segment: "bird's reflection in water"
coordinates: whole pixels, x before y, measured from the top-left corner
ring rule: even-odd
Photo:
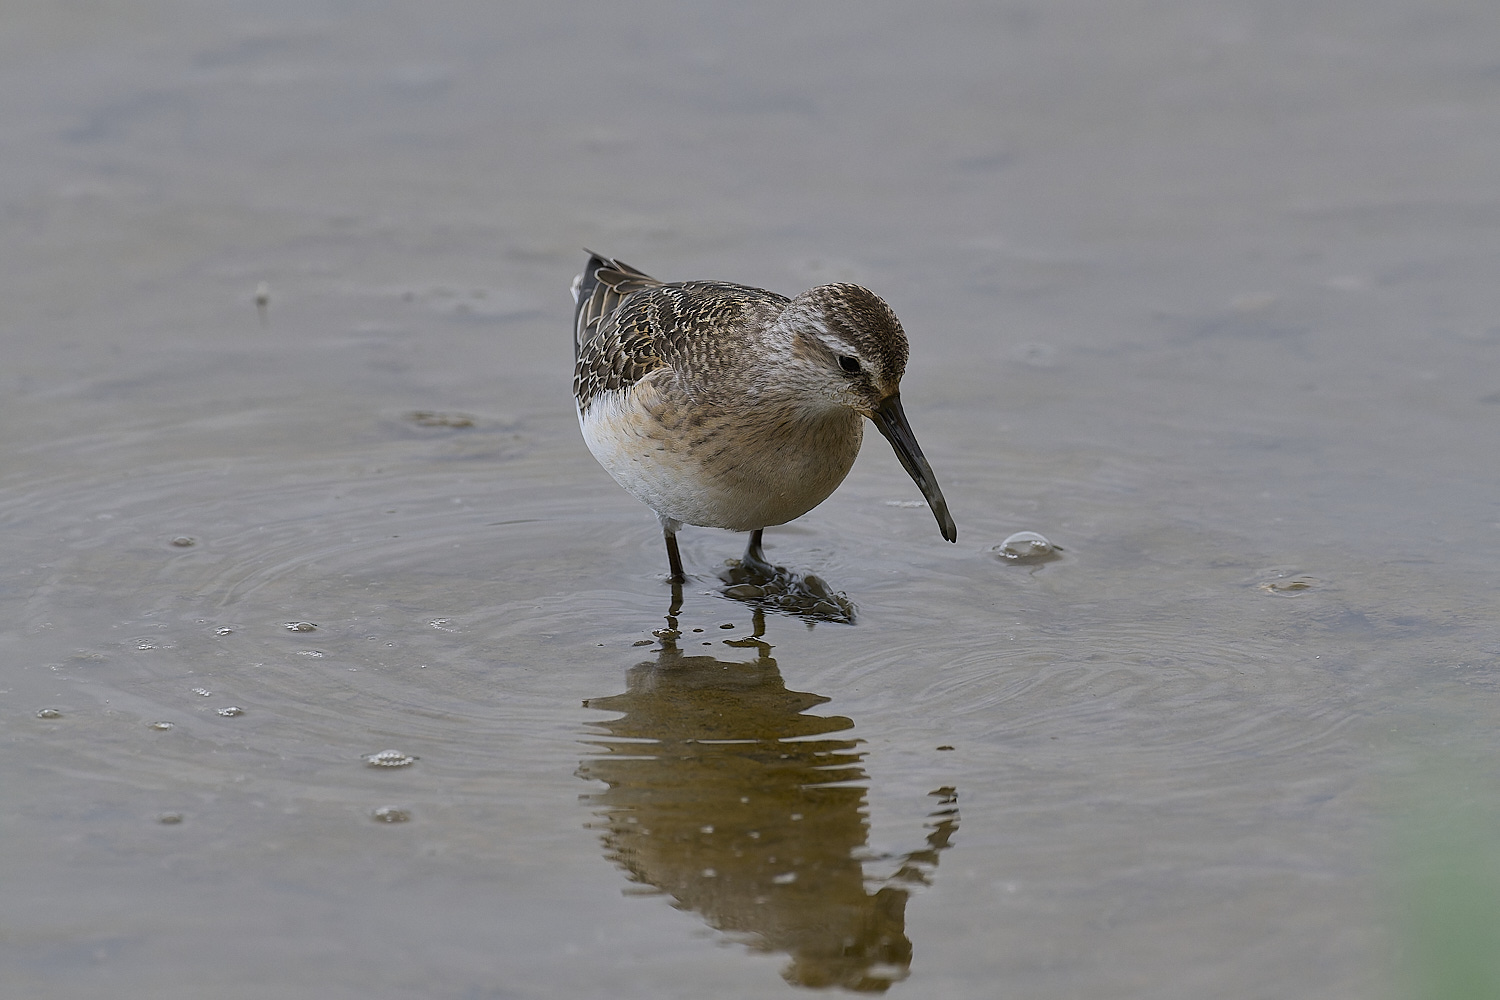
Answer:
[[[792,959],[782,974],[792,984],[878,992],[907,977],[913,948],[905,932],[905,906],[911,890],[927,883],[958,825],[955,790],[937,789],[923,847],[898,857],[879,857],[868,850],[863,761],[856,739],[832,736],[854,726],[849,718],[809,713],[827,697],[787,690],[765,640],[763,615],[755,615],[754,637],[723,643],[755,651],[754,659],[725,660],[708,655],[687,655],[676,645],[676,603],[656,656],[630,669],[625,693],[589,700],[586,707],[620,713],[619,718],[594,724],[596,754],[584,759],[578,774],[608,787],[588,796],[607,855],[636,883],[701,916],[709,925],[757,950],[786,953]],[[866,866],[895,871],[878,878],[867,875]]]

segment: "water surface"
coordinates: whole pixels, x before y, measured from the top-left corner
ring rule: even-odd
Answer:
[[[826,986],[929,997],[1370,997],[1395,975],[1387,889],[1405,784],[1430,752],[1486,772],[1497,747],[1500,379],[1500,79],[1493,54],[1500,14],[1483,4],[1004,4],[757,6],[137,3],[12,5],[0,45],[5,154],[0,383],[3,832],[0,975],[34,997],[764,997]],[[857,623],[810,622],[727,598],[718,575],[743,538],[691,527],[681,535],[690,580],[674,605],[656,520],[594,465],[571,413],[568,286],[589,245],[667,279],[723,277],[791,293],[825,280],[866,282],[893,303],[913,343],[904,404],[960,526],[950,547],[878,435],[829,502],[767,538],[767,555],[849,595]],[[1016,565],[993,548],[1025,529],[1063,546],[1054,561]]]

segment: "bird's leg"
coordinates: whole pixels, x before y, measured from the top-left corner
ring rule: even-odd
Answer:
[[[663,533],[668,555],[670,571],[670,582],[677,584],[683,583],[686,579],[681,560],[676,537],[676,532],[681,523],[662,518]]]
[[[766,559],[762,549],[763,528],[759,528],[752,531],[745,553],[741,561],[742,567],[766,575],[774,575],[776,569]]]
[[[670,531],[665,531],[664,536],[669,561],[670,573],[669,581],[679,585],[686,581],[675,533]]]

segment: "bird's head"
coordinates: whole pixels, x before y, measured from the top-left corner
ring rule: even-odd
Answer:
[[[859,284],[837,283],[815,287],[792,299],[774,325],[791,335],[792,361],[787,373],[800,391],[833,405],[845,407],[871,419],[893,447],[904,468],[919,486],[947,541],[956,541],[956,527],[933,473],[918,444],[902,408],[899,392],[908,357],[908,342],[898,317],[884,300]]]

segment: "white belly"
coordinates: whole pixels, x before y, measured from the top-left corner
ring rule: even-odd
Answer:
[[[756,414],[681,413],[648,393],[609,392],[597,395],[579,422],[590,451],[616,482],[661,516],[689,524],[743,531],[788,522],[820,504],[846,478],[862,439],[862,417],[843,408],[801,420],[756,419]]]

